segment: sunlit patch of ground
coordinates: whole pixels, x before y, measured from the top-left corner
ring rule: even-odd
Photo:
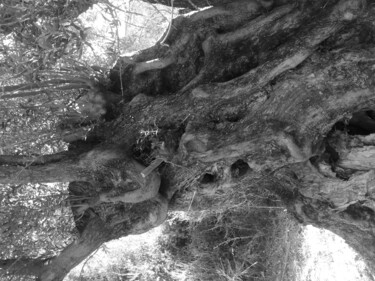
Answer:
[[[134,254],[140,257],[145,254],[146,250],[149,254],[154,250],[152,250],[157,243],[157,239],[160,235],[163,227],[157,227],[144,234],[138,235],[133,235],[108,242],[98,249],[94,254],[79,265],[69,274],[65,280],[74,280],[78,277],[86,278],[82,280],[92,280],[88,278],[93,278],[101,276],[122,276],[130,278],[134,278],[137,273],[132,272],[128,272],[133,264],[141,270],[142,270],[142,264],[134,264],[136,262],[135,258],[132,262],[132,257]]]
[[[308,226],[304,228],[303,233],[304,238],[302,246],[302,252],[304,259],[302,263],[300,281],[374,281],[375,276],[372,277],[366,266],[359,256],[348,246],[342,238],[326,230],[316,228],[312,226]]]
[[[162,234],[164,226],[160,226],[140,235],[132,235],[106,243],[90,257],[73,269],[68,276],[64,279],[65,281],[84,280],[106,280],[110,281],[119,280],[157,280],[161,281],[178,280],[185,280],[184,270],[176,265],[168,254],[161,249],[158,240]]]

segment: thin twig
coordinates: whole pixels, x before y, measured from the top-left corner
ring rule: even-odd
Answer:
[[[84,268],[89,260],[98,252],[98,250],[102,248],[102,246],[100,246],[100,247],[96,249],[93,253],[92,252],[88,258],[87,258],[82,266],[80,273],[80,275],[79,275],[81,280],[83,280],[82,277],[82,275]]]
[[[151,5],[164,19],[168,22],[169,21],[167,17],[162,13],[160,11],[157,7],[154,6],[154,4],[151,4]]]
[[[174,0],[171,0],[171,15],[170,22],[168,28],[168,29],[165,36],[159,43],[163,45],[169,36],[170,35],[173,21],[174,5]]]
[[[104,2],[98,4],[104,4],[114,9],[116,9],[127,14],[129,14],[145,17],[145,15],[143,15],[143,14],[131,11],[127,11],[123,9],[118,6],[116,6],[112,4],[108,1],[101,0]]]
[[[190,204],[187,212],[189,213],[190,210],[196,194],[196,191],[194,191]]]
[[[230,242],[242,239],[258,238],[253,235],[249,236],[236,237],[229,239],[221,243],[220,243],[213,248],[216,249],[222,245],[227,244]]]

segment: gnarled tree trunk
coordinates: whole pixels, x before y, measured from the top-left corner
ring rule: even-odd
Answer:
[[[233,179],[232,185],[255,182],[278,194],[299,221],[328,229],[343,237],[374,269],[375,238],[374,234],[375,220],[373,166],[369,164],[372,153],[372,142],[357,144],[360,148],[336,145],[339,139],[332,136],[338,133],[345,135],[350,128],[344,124],[356,112],[351,122],[368,130],[368,134],[373,133],[374,119],[367,113],[367,117],[362,113],[374,108],[374,14],[373,5],[364,1],[321,1],[293,3],[286,1],[265,2],[261,1],[230,1],[190,15],[176,18],[164,44],[159,44],[134,56],[120,59],[111,76],[115,83],[113,91],[120,91],[119,75],[125,82],[126,98],[131,101],[124,106],[121,122],[114,122],[112,127],[124,129],[128,135],[119,134],[113,139],[123,140],[150,124],[155,124],[161,129],[184,127],[184,132],[178,140],[178,149],[170,148],[167,160],[195,170],[197,175],[215,165],[217,171],[227,171],[239,159],[248,164],[247,174],[239,180]],[[228,180],[227,176],[220,175],[216,178]],[[166,157],[164,149],[158,157]],[[345,125],[339,130],[338,122]]]
[[[375,9],[373,3],[360,0],[322,1],[219,1],[211,1],[213,7],[175,18],[164,41],[131,57],[122,57],[111,72],[112,92],[124,93],[121,115],[111,121],[97,127],[94,134],[113,143],[126,143],[135,158],[146,166],[154,159],[164,160],[165,164],[158,168],[161,175],[160,191],[155,198],[133,204],[124,204],[125,209],[114,202],[108,212],[100,211],[96,204],[86,205],[82,238],[76,243],[83,251],[77,255],[72,246],[46,268],[41,280],[55,280],[53,272],[63,275],[102,242],[124,235],[143,232],[161,223],[166,217],[168,201],[185,180],[182,170],[187,169],[193,177],[198,178],[215,167],[217,183],[230,188],[256,184],[278,195],[299,222],[329,229],[341,236],[375,269],[375,195],[374,166],[371,160],[374,155],[375,101],[374,97],[375,53]],[[100,155],[93,154],[88,158],[81,158],[81,167],[90,167]],[[230,173],[239,161],[246,166],[239,177]],[[105,224],[106,233],[89,228],[94,221]],[[81,191],[70,188],[78,194],[90,194],[90,188]],[[176,6],[188,7],[188,2],[175,1]],[[197,7],[201,7],[202,1],[194,1]],[[174,209],[183,208],[175,202]],[[115,183],[117,178],[111,177],[110,182]],[[104,164],[106,172],[111,171]],[[70,256],[74,261],[68,262]]]

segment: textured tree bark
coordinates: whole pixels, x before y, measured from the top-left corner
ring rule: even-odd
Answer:
[[[169,34],[166,42],[169,46],[157,46],[143,51],[131,58],[123,58],[112,71],[112,81],[118,81],[120,63],[122,63],[122,80],[128,82],[125,87],[129,103],[125,104],[121,122],[113,123],[113,130],[120,128],[129,133],[115,135],[112,139],[129,139],[148,124],[156,124],[159,129],[183,126],[184,132],[179,138],[178,149],[166,156],[163,149],[157,157],[165,157],[171,162],[195,170],[197,175],[213,166],[222,168],[217,170],[227,171],[239,158],[249,165],[247,175],[240,181],[232,179],[231,185],[234,190],[237,185],[257,181],[261,186],[279,195],[290,210],[300,222],[311,224],[326,228],[344,237],[349,244],[363,256],[370,266],[374,269],[375,238],[373,231],[375,224],[375,214],[373,188],[372,146],[353,147],[343,146],[332,148],[335,139],[330,138],[331,130],[339,120],[349,119],[353,113],[374,108],[373,63],[374,49],[373,32],[374,10],[363,1],[305,2],[298,6],[278,3],[261,16],[257,6],[248,6],[248,16],[242,15],[237,9],[245,10],[242,2],[232,1],[227,10],[214,7],[192,15],[176,18],[173,23],[176,28]],[[134,69],[156,59],[170,62],[164,66],[160,63],[141,72]],[[358,29],[370,31],[363,37],[355,35]],[[362,118],[361,124],[369,129],[368,122]],[[335,156],[339,158],[333,162],[326,160]],[[217,177],[229,180],[224,174]],[[119,82],[115,82],[114,89],[118,88]],[[210,27],[204,22],[214,22]]]
[[[228,0],[210,0],[212,1],[204,0],[174,0],[173,2],[173,6],[176,7],[183,8],[187,8],[193,10],[206,7],[209,6],[224,6],[229,4],[234,1]],[[172,6],[172,1],[168,0],[144,0],[142,1],[154,4],[160,4],[168,6]],[[258,1],[252,0],[254,1],[247,1],[250,2],[259,3],[263,5],[267,8],[268,8],[278,1],[268,0],[262,0]],[[283,1],[279,1],[277,2],[281,2]]]

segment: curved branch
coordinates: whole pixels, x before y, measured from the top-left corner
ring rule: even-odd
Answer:
[[[54,154],[46,155],[33,156],[11,155],[0,155],[0,165],[22,166],[39,165],[53,162],[57,162],[62,160],[72,155],[72,153],[65,151],[63,152]]]

